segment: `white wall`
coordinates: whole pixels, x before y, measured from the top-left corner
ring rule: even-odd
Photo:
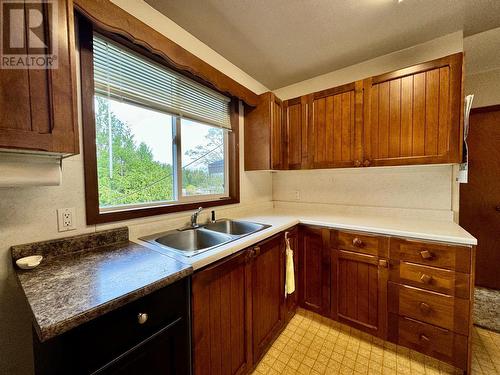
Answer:
[[[88,226],[85,223],[84,170],[82,154],[63,160],[62,186],[49,187],[0,188],[0,374],[32,374],[31,328],[31,317],[27,306],[16,283],[10,259],[9,249],[12,245],[74,235],[117,226],[130,225],[131,236],[137,236],[154,228],[161,229],[171,225],[178,225],[187,221],[190,213],[183,213],[167,215],[97,226]],[[168,37],[235,80],[257,93],[268,91],[265,87],[171,21],[140,0],[123,0],[116,3]],[[220,216],[229,216],[245,208],[272,207],[272,179],[271,172],[242,172],[240,178],[241,204],[215,208]],[[76,231],[58,233],[57,228],[56,208],[76,207]],[[240,105],[240,169],[243,171],[243,109]]]
[[[473,108],[500,104],[500,28],[494,29],[470,36],[464,39],[465,64],[465,94],[474,94]]]

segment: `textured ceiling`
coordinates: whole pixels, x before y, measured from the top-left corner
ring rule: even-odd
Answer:
[[[376,57],[412,46],[452,32],[464,29],[466,34],[473,34],[500,25],[500,0],[494,0],[396,0],[172,0],[145,0],[152,6],[270,89],[275,89]]]

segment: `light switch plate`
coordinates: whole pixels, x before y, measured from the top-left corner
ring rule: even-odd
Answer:
[[[70,207],[72,208],[63,208],[57,209],[58,231],[60,232],[74,230],[76,229],[76,224],[75,219],[76,221],[75,207]]]

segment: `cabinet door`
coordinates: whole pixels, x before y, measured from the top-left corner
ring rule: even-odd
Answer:
[[[362,108],[362,84],[358,82],[318,92],[310,96],[310,106],[308,134],[309,156],[309,164],[311,168],[351,167],[360,165],[361,154]]]
[[[332,317],[337,320],[385,339],[387,328],[387,260],[381,259],[377,256],[337,249],[331,249],[332,259],[331,265],[332,269]]]
[[[301,243],[301,248],[300,257],[301,261],[299,271],[300,283],[300,305],[309,310],[325,315],[329,315],[330,307],[330,256],[326,239],[328,235],[328,230],[317,227],[303,226],[300,231]]]
[[[298,272],[299,268],[299,247],[298,228],[296,227],[288,231],[284,234],[287,236],[290,242],[290,246],[293,252],[294,273],[295,281],[295,292],[286,296],[286,320],[288,321],[292,318],[296,311],[298,303],[298,292],[299,276]],[[286,255],[285,257],[285,268],[286,266]],[[286,267],[285,269],[285,278],[286,276]]]
[[[280,99],[273,95],[271,95],[270,104],[271,124],[270,122],[271,132],[271,168],[275,170],[283,169],[284,157],[284,137],[282,115],[282,103]]]
[[[251,249],[230,258],[194,274],[192,281],[192,338],[194,374],[238,374],[247,372],[252,367],[250,291],[251,289],[250,276]]]
[[[24,4],[25,12],[32,11],[38,11],[44,15],[42,25],[45,30],[37,35],[45,45],[50,46],[51,42],[50,35],[56,33],[57,46],[54,52],[57,60],[57,69],[3,69],[0,78],[0,148],[10,148],[62,153],[78,153],[78,131],[76,123],[76,104],[74,50],[73,1],[59,0],[54,3]],[[51,18],[51,6],[57,5],[57,23]],[[45,47],[43,53],[49,52]],[[26,45],[24,53],[28,52]]]
[[[299,169],[307,167],[307,132],[308,110],[308,96],[304,96],[285,101],[283,104],[284,120],[284,128],[286,136],[286,148],[285,153],[286,165],[286,169]]]
[[[284,324],[285,312],[284,267],[284,240],[282,235],[278,235],[254,247],[255,254],[252,264],[252,289],[253,343],[253,353],[254,363],[257,363],[269,346],[277,336]]]
[[[462,145],[462,53],[443,58],[368,79],[364,81],[364,106],[365,110],[364,131],[365,161],[366,165],[395,165],[460,162]]]

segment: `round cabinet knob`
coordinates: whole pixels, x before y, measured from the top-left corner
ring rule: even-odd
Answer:
[[[421,282],[427,284],[429,284],[432,280],[432,276],[425,274],[421,274],[420,279]]]
[[[426,314],[430,313],[431,309],[431,307],[426,303],[423,302],[419,304],[419,307],[422,313]]]
[[[379,260],[379,266],[383,268],[387,268],[388,266],[388,261],[386,260]]]
[[[364,244],[362,240],[356,237],[352,241],[353,246],[358,247],[359,247],[359,248],[364,246]]]
[[[420,252],[421,257],[425,260],[429,260],[433,258],[433,254],[427,250],[424,250]]]
[[[498,212],[500,212],[500,205],[499,205],[495,207],[495,210]]]
[[[137,319],[139,324],[143,324],[147,322],[148,318],[148,314],[146,313],[140,313],[137,315]]]

